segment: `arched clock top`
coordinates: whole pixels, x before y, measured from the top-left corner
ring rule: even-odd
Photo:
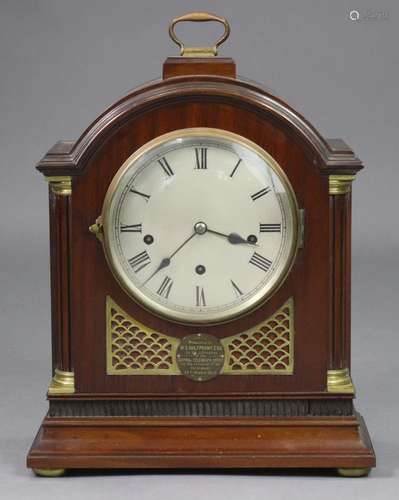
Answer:
[[[83,174],[91,155],[118,129],[130,120],[157,108],[179,102],[197,101],[204,102],[214,101],[248,109],[257,114],[274,119],[276,123],[289,129],[311,155],[313,164],[317,166],[323,175],[353,175],[362,168],[362,163],[341,139],[323,139],[316,129],[296,111],[283,101],[262,87],[246,80],[216,76],[182,76],[149,83],[131,92],[111,106],[88,127],[77,141],[60,141],[53,146],[37,165],[38,170],[46,176],[73,176]]]

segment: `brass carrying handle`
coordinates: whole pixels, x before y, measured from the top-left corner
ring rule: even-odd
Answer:
[[[217,55],[217,49],[228,37],[230,33],[230,26],[226,19],[211,13],[201,12],[192,12],[173,19],[169,27],[169,34],[171,38],[180,48],[180,55],[188,57],[211,57]],[[186,47],[180,39],[175,35],[175,25],[180,22],[185,22],[183,21],[198,22],[205,22],[214,21],[223,24],[224,28],[224,33],[216,42],[212,47]]]

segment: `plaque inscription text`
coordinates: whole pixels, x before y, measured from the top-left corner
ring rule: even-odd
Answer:
[[[177,350],[177,363],[180,370],[183,375],[192,380],[199,381],[204,381],[209,380],[217,376],[222,369],[225,356],[224,349],[219,339],[211,335],[203,334],[194,334],[183,338]]]

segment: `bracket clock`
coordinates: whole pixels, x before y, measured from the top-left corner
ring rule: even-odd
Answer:
[[[162,79],[135,89],[103,113],[76,142],[59,141],[36,166],[49,182],[53,377],[48,390],[49,408],[27,458],[27,465],[39,475],[56,476],[71,468],[335,468],[343,476],[364,476],[375,464],[375,457],[364,421],[353,407],[354,389],[350,374],[351,185],[362,164],[342,139],[324,139],[302,116],[263,87],[237,77],[233,59],[217,57],[217,47],[228,37],[230,29],[226,19],[207,13],[192,13],[173,20],[168,31],[181,50],[181,55],[165,60]],[[182,21],[215,21],[222,24],[225,32],[213,47],[186,47],[175,34],[175,24]]]

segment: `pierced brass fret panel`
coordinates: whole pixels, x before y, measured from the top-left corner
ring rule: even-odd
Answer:
[[[107,325],[107,373],[112,375],[180,375],[176,362],[176,352],[180,341],[176,338],[159,333],[150,329],[127,314],[108,296],[106,303]]]
[[[182,375],[176,360],[177,352],[181,339],[152,330],[131,317],[108,296],[106,302],[107,332],[107,375]],[[292,374],[294,363],[294,303],[292,297],[271,316],[267,320],[244,332],[220,340],[224,350],[224,362],[219,374],[226,375],[245,375]]]
[[[293,374],[294,352],[294,329],[293,325],[294,317],[294,304],[293,299],[289,299],[279,310],[265,321],[255,327],[240,334],[222,339],[222,343],[225,348],[226,358],[223,373],[235,375],[266,374]]]

